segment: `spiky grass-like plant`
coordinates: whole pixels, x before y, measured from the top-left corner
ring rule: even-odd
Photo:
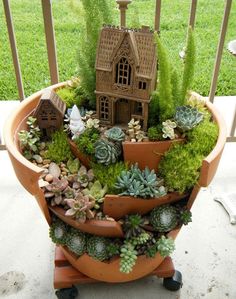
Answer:
[[[155,41],[157,46],[158,68],[158,74],[159,82],[158,86],[159,96],[159,102],[160,122],[164,121],[172,117],[174,113],[175,107],[174,101],[172,93],[171,74],[171,66],[169,61],[167,52],[160,39],[157,33],[155,33]]]
[[[84,18],[84,23],[81,29],[78,56],[78,76],[80,77],[82,90],[88,99],[92,107],[95,107],[95,94],[94,94],[96,78],[95,73],[95,64],[97,44],[100,29],[103,23],[112,23],[112,9],[110,0],[81,0],[83,6],[84,12],[83,14]]]
[[[194,37],[193,31],[191,27],[189,27],[188,32],[186,49],[185,53],[184,64],[184,68],[182,85],[180,101],[179,105],[182,106],[182,105],[186,105],[186,96],[187,92],[190,88],[194,75],[195,55],[196,50],[195,46]]]

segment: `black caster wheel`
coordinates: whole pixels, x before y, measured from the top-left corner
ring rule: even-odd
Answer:
[[[56,291],[55,293],[58,299],[75,299],[77,297],[78,293],[78,291],[76,287],[74,286],[70,287],[72,288],[67,288],[61,289]]]
[[[164,278],[163,281],[163,285],[166,289],[171,291],[175,291],[179,290],[182,286],[183,285],[182,280],[182,275],[180,271],[175,270],[175,272],[173,276],[172,277]]]

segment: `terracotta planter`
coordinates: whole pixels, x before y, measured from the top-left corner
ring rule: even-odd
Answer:
[[[7,148],[9,155],[17,177],[26,190],[34,195],[48,223],[52,222],[51,221],[50,213],[43,192],[39,186],[38,181],[42,172],[40,168],[34,165],[22,156],[18,142],[18,133],[25,125],[28,116],[32,114],[43,92],[43,89],[24,100],[20,106],[15,111],[8,120],[4,129],[4,135]],[[101,263],[85,255],[78,259],[67,250],[62,249],[71,264],[81,272],[95,279],[110,282],[121,282],[134,280],[150,273],[164,260],[158,254],[154,259],[141,256],[139,257],[133,271],[129,274],[124,274],[119,271],[119,259],[112,260],[110,263]],[[199,191],[202,186],[207,187],[214,176],[217,169],[226,139],[226,129],[224,121],[216,109],[211,103],[207,103],[206,105],[219,127],[219,134],[217,142],[211,153],[203,160],[199,179],[189,196],[187,207],[190,209]],[[153,168],[146,159],[149,159],[149,155],[146,150],[142,150],[142,154],[145,160],[140,166],[143,167],[146,165]],[[112,202],[118,207],[125,200],[120,197],[120,204],[114,202],[117,197],[108,198],[108,206]],[[98,232],[98,230],[110,230],[110,228],[95,227],[98,225],[94,223],[89,227],[93,227],[93,232]],[[132,155],[136,155],[139,144],[132,144]],[[175,239],[180,229],[169,232],[169,235]],[[65,82],[51,86],[55,90],[65,85]],[[119,231],[118,226],[114,224],[115,230]],[[141,204],[135,199],[135,205]],[[128,202],[133,200],[128,199],[127,206],[129,206]],[[160,156],[155,154],[156,159]],[[144,202],[148,205],[148,200]],[[155,168],[157,163],[155,160]],[[126,207],[127,210],[132,209]],[[159,147],[157,150],[160,153]]]
[[[123,232],[121,226],[118,222],[114,221],[102,220],[88,220],[87,219],[85,223],[80,223],[72,218],[67,216],[65,216],[65,211],[64,209],[57,206],[53,207],[49,207],[52,213],[71,226],[84,232],[97,235],[108,237],[123,237]]]
[[[164,258],[158,254],[153,258],[148,258],[143,255],[138,257],[132,271],[128,274],[119,271],[120,258],[116,257],[110,261],[106,262],[102,262],[94,259],[86,254],[79,257],[79,258],[65,247],[61,247],[63,253],[72,266],[87,276],[99,281],[112,282],[110,283],[126,282],[135,280],[145,276],[151,273],[163,262]],[[176,229],[168,234],[171,238],[175,239],[181,229]]]
[[[124,159],[124,161],[130,162],[132,164],[138,163],[139,168],[143,169],[147,166],[152,170],[153,168],[156,172],[157,171],[159,162],[160,162],[162,155],[169,149],[172,144],[181,142],[185,141],[182,139],[177,139],[173,140],[169,140],[152,142],[151,141],[145,142],[127,142],[127,141],[122,143]]]
[[[154,199],[148,199],[136,198],[129,196],[107,195],[105,196],[103,208],[103,212],[108,215],[115,219],[118,219],[128,214],[133,214],[137,213],[142,214],[146,214],[154,208],[161,205],[175,202],[187,197],[189,194],[181,194],[173,192],[161,197]]]
[[[88,169],[90,168],[90,165],[91,161],[89,157],[89,156],[86,155],[81,152],[73,141],[69,140],[70,145],[72,153],[73,153],[75,157],[77,157],[84,166]]]

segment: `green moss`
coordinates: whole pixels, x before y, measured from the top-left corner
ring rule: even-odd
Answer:
[[[94,146],[95,142],[99,139],[99,132],[97,129],[93,128],[91,129],[86,129],[79,137],[75,139],[75,142],[81,152],[89,156],[94,155],[95,151],[95,147]]]
[[[163,136],[162,127],[161,125],[157,125],[157,126],[150,127],[148,130],[148,137],[150,141],[164,140]]]
[[[92,167],[94,172],[94,174],[97,180],[99,180],[102,185],[107,185],[108,188],[107,193],[116,194],[118,193],[118,191],[114,186],[117,180],[117,178],[121,173],[123,170],[127,170],[128,169],[128,165],[126,163],[122,162],[117,162],[119,163],[112,164],[108,166],[105,166],[101,164],[97,164],[93,163]]]
[[[201,164],[203,159],[209,154],[214,147],[217,140],[218,132],[218,128],[216,123],[210,121],[207,116],[204,121],[200,124],[190,131],[186,133],[187,143],[183,144],[177,144],[171,147],[171,148],[164,156],[161,160],[159,167],[159,171],[160,175],[164,178],[165,184],[170,190],[174,190],[178,191],[182,193],[193,187],[197,181],[199,177]]]
[[[49,143],[47,152],[46,153],[46,157],[51,160],[57,163],[63,162],[73,158],[72,152],[71,151],[70,146],[68,142],[67,134],[62,130],[64,129],[61,129],[52,134],[52,139],[51,143]]]

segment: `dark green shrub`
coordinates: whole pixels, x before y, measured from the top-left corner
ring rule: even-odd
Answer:
[[[100,135],[98,130],[94,128],[90,128],[92,129],[86,129],[79,137],[74,140],[80,151],[85,154],[90,156],[93,155],[94,155],[95,151],[94,143],[98,140]]]
[[[48,149],[46,153],[46,157],[51,160],[57,163],[68,161],[68,160],[73,158],[72,152],[71,151],[70,146],[68,142],[68,138],[66,132],[63,131],[63,129],[61,129],[52,134],[52,139],[48,146]]]

